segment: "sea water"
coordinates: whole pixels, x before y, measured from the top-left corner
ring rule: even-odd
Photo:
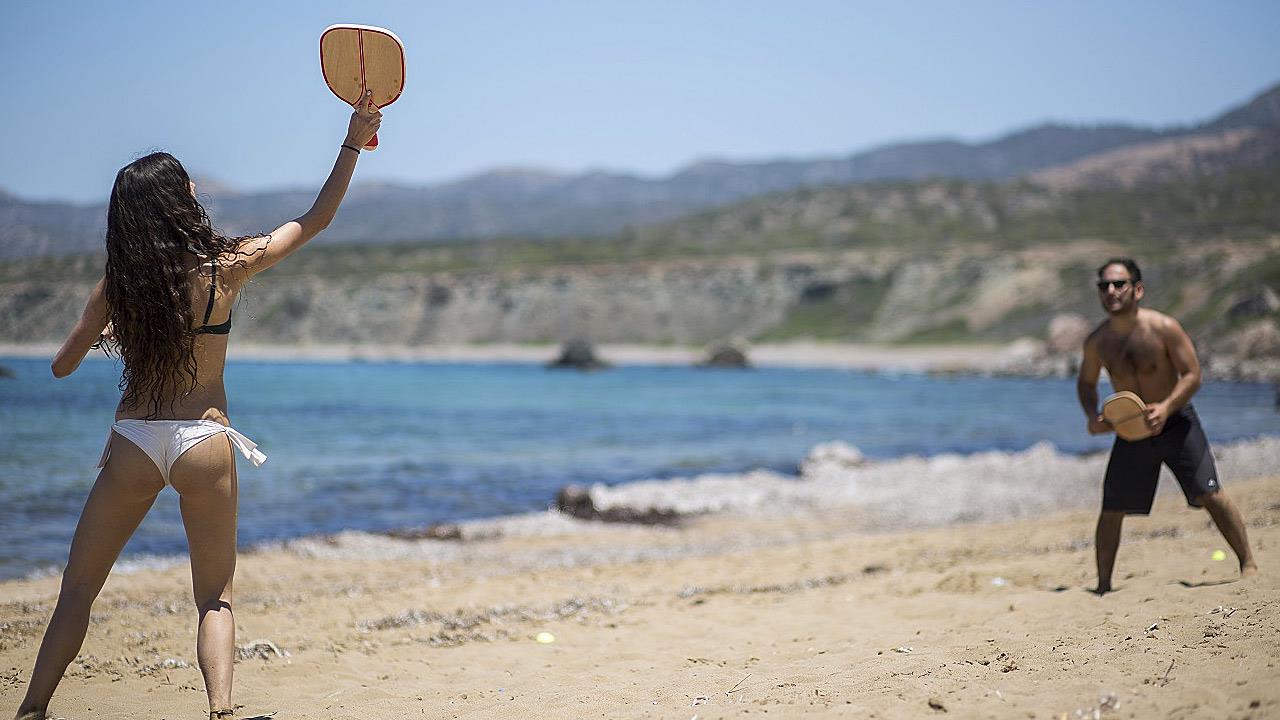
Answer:
[[[1072,380],[927,376],[810,369],[709,370],[681,367],[625,367],[594,373],[548,370],[531,364],[347,363],[230,361],[225,371],[232,423],[270,456],[259,469],[239,458],[239,540],[244,547],[279,539],[354,529],[377,531],[545,509],[563,484],[618,483],[764,468],[790,473],[813,445],[832,440],[846,441],[873,459],[999,450],[1017,452],[1045,439],[1065,453],[1087,453],[1107,450],[1112,438],[1087,436]],[[119,364],[108,360],[87,360],[72,377],[55,381],[44,360],[0,359],[15,375],[0,382],[0,578],[62,565],[118,400]],[[1208,383],[1194,400],[1211,442],[1280,434],[1271,385]],[[181,554],[186,548],[175,492],[165,491],[124,551],[126,556]]]

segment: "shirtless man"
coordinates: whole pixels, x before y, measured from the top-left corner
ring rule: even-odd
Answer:
[[[1115,257],[1098,269],[1100,302],[1110,317],[1087,337],[1077,385],[1078,397],[1088,419],[1088,430],[1092,435],[1114,431],[1099,413],[1097,384],[1102,366],[1107,369],[1114,391],[1132,391],[1146,402],[1146,421],[1154,436],[1133,443],[1116,437],[1105,476],[1102,509],[1096,529],[1097,595],[1111,591],[1111,577],[1125,514],[1147,515],[1152,508],[1161,462],[1173,471],[1190,506],[1205,508],[1238,557],[1242,577],[1257,573],[1241,514],[1222,489],[1206,438],[1190,400],[1201,384],[1201,369],[1190,338],[1175,318],[1138,306],[1144,294],[1141,271],[1132,259]]]

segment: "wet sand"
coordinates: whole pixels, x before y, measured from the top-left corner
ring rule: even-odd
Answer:
[[[361,535],[302,540],[241,555],[235,603],[244,658],[237,664],[236,697],[246,716],[279,710],[278,718],[529,718],[926,717],[1067,718],[1078,717],[1260,718],[1280,716],[1280,492],[1280,478],[1231,482],[1227,487],[1246,517],[1263,574],[1237,582],[1234,559],[1205,513],[1188,509],[1176,493],[1161,493],[1152,517],[1127,520],[1112,595],[1093,596],[1092,510],[1080,509],[1011,522],[865,533],[855,507],[783,517],[712,516],[669,528],[564,521],[557,531],[462,542],[394,539]],[[113,574],[96,606],[87,643],[54,699],[55,717],[196,718],[206,710],[194,649],[195,620],[185,566],[171,565]],[[0,582],[0,716],[19,702],[57,587],[56,577]],[[1211,559],[1216,549],[1228,550],[1226,562]]]

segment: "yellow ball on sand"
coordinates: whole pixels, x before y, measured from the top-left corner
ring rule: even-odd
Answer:
[[[1214,550],[1211,556],[1213,561],[1224,561],[1226,558],[1226,553],[1222,550]]]
[[[555,637],[552,633],[543,631],[537,634],[535,637],[536,642],[543,644],[550,644],[555,642]]]

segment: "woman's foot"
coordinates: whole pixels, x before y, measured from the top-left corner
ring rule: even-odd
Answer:
[[[209,716],[209,720],[231,720],[235,714],[235,709],[224,709],[222,710],[210,711]]]
[[[19,710],[18,714],[15,716],[15,720],[46,720],[46,710]]]

